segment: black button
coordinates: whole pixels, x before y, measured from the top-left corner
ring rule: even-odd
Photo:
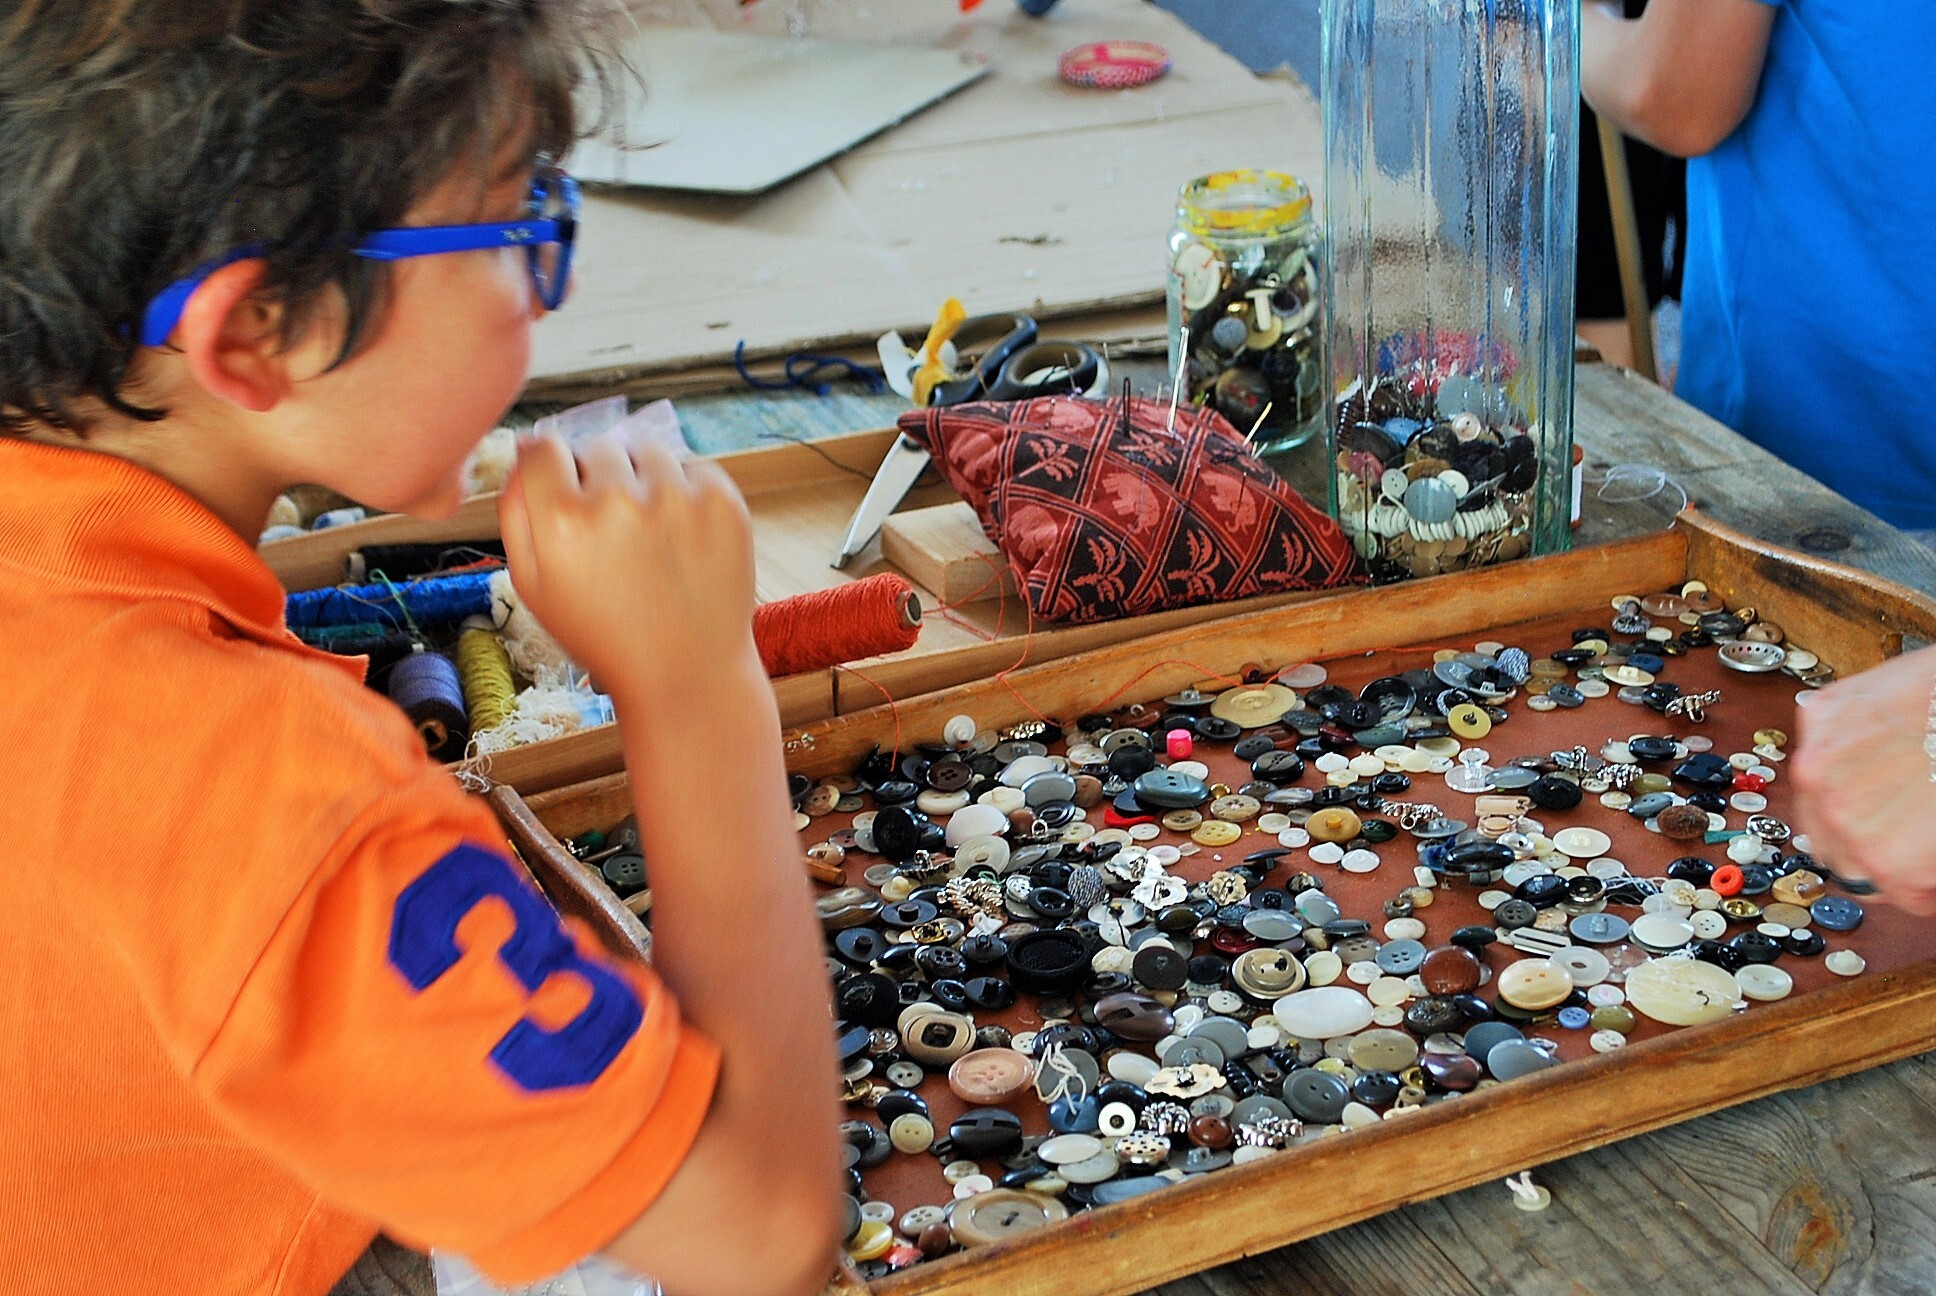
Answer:
[[[926,822],[926,817],[901,805],[891,805],[878,811],[872,829],[875,847],[881,855],[896,862],[903,862],[911,858],[921,848],[922,826]]]
[[[1539,807],[1550,810],[1564,810],[1576,807],[1582,802],[1583,795],[1580,785],[1570,780],[1551,775],[1539,778],[1527,788],[1526,795]]]
[[[901,1008],[899,986],[890,977],[877,973],[863,973],[845,979],[835,989],[836,1014],[842,1020],[866,1027],[887,1026],[893,1024]]]
[[[867,927],[847,928],[834,936],[835,950],[844,958],[851,962],[865,965],[873,962],[887,948],[889,943],[884,935],[875,929]]]
[[[1186,955],[1174,949],[1153,943],[1144,946],[1134,957],[1132,968],[1135,979],[1143,985],[1155,990],[1178,990],[1189,980],[1189,964]]]
[[[1017,997],[1014,990],[1003,980],[989,976],[976,976],[965,983],[967,1001],[975,1007],[987,1011],[1000,1011],[1013,1005]]]
[[[1539,908],[1546,908],[1563,902],[1570,898],[1568,880],[1555,874],[1544,874],[1528,878],[1515,890],[1515,898],[1525,901]]]

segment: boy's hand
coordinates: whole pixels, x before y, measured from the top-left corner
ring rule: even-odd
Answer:
[[[580,444],[576,454],[555,437],[524,441],[500,502],[500,522],[514,586],[531,611],[567,652],[621,703],[651,707],[672,700],[694,681],[746,660],[758,661],[751,634],[754,590],[750,524],[742,497],[723,472],[704,461],[680,462],[661,446],[629,447],[608,436]]]
[[[1936,647],[1904,655],[1826,688],[1799,711],[1800,741],[1790,768],[1798,793],[1798,824],[1809,836],[1811,849],[1834,869],[1874,880],[1882,897],[1920,916],[1936,915],[1936,834],[1930,818],[1936,795],[1924,742],[1936,679]]]

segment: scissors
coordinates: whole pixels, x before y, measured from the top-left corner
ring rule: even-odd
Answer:
[[[998,339],[961,376],[933,385],[926,403],[929,407],[950,406],[976,400],[1016,401],[1063,392],[1094,396],[1108,384],[1107,364],[1096,350],[1073,342],[1037,342],[1037,325],[1030,316],[991,315],[964,320],[954,332],[955,339],[970,341],[991,336]],[[887,517],[896,509],[931,461],[930,451],[905,434],[891,446],[850,523],[833,567],[844,567],[878,535]],[[899,350],[903,366],[924,364],[925,352],[910,358],[894,334],[882,338],[882,355],[893,383],[895,366],[888,359],[890,349]]]

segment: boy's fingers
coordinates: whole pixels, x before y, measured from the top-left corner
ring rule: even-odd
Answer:
[[[542,514],[549,507],[579,490],[579,475],[577,463],[563,441],[554,437],[540,437],[520,441],[515,476],[522,480],[527,510]]]
[[[636,488],[638,481],[632,457],[614,437],[608,435],[594,438],[583,444],[576,455],[583,486],[587,490],[615,488],[630,492]]]
[[[500,534],[515,583],[530,580],[535,570],[535,546],[532,535],[530,513],[525,490],[523,467],[520,463],[510,475],[498,501]]]

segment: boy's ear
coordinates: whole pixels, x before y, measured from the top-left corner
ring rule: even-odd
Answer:
[[[184,307],[174,338],[195,381],[213,395],[243,409],[260,413],[272,409],[289,389],[286,356],[281,345],[279,312],[260,298],[258,292],[267,268],[262,259],[245,259],[217,269],[198,286]]]

